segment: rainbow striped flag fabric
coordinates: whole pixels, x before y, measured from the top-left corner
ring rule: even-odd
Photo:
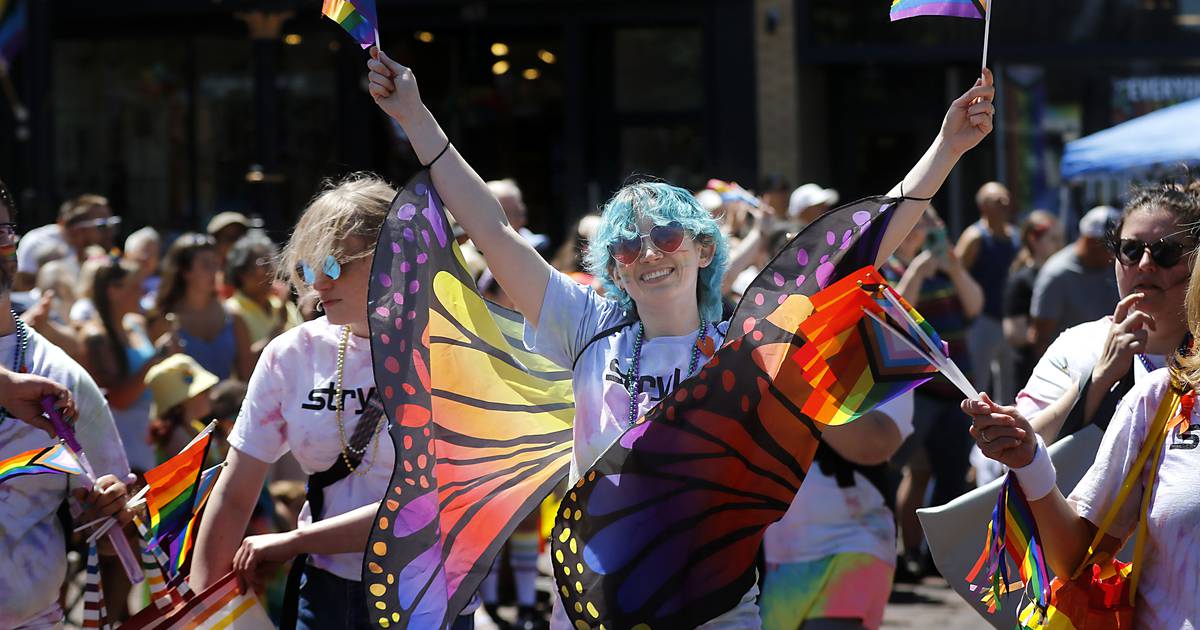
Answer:
[[[121,628],[128,630],[267,630],[276,626],[269,618],[265,609],[252,590],[240,594],[235,574],[231,572],[202,592],[187,598],[184,602],[167,610],[149,606],[122,624]]]
[[[337,23],[359,43],[364,49],[377,44],[378,18],[374,0],[324,0],[322,8],[322,14]]]
[[[986,16],[987,4],[988,0],[892,0],[889,18],[893,21],[921,16],[943,16],[982,19]]]
[[[179,576],[187,564],[193,552],[198,533],[202,512],[211,493],[223,464],[219,464],[204,471],[200,477],[189,521],[181,536],[177,536],[171,543],[169,553],[169,565],[166,569],[174,576]]]
[[[82,474],[83,470],[79,463],[66,447],[61,442],[49,447],[27,451],[6,459],[0,462],[0,484],[20,476],[42,474]]]
[[[209,447],[213,424],[209,426],[178,454],[147,472],[145,478],[149,489],[145,498],[150,517],[147,540],[150,544],[170,553],[178,552],[181,541],[193,516],[193,511],[201,484],[203,466]]]

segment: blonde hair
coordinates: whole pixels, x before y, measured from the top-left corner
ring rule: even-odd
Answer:
[[[288,282],[302,296],[311,289],[298,271],[300,264],[307,263],[313,270],[321,268],[326,255],[332,255],[342,264],[373,255],[374,247],[392,201],[397,194],[395,189],[381,178],[371,173],[352,173],[339,181],[326,180],[322,191],[315,196],[301,215],[291,236],[281,253],[277,273],[281,280]],[[367,245],[359,251],[347,251],[345,241],[352,237],[362,238]]]
[[[1185,308],[1188,327],[1191,338],[1188,348],[1179,350],[1174,357],[1171,367],[1172,384],[1181,389],[1200,390],[1200,353],[1196,352],[1195,339],[1200,338],[1200,268],[1196,265],[1200,255],[1193,255],[1192,268],[1185,297]],[[1172,189],[1182,197],[1190,200],[1190,209],[1200,208],[1200,178],[1191,178],[1189,181],[1166,187]],[[1195,223],[1189,223],[1185,227],[1195,228]]]

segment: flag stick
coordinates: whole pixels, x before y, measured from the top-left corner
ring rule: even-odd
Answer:
[[[981,72],[987,68],[990,26],[992,4],[994,0],[986,0],[985,11],[985,30],[983,48]]]
[[[376,42],[375,43],[376,47],[382,51],[382,46],[378,28],[374,28],[374,33]]]

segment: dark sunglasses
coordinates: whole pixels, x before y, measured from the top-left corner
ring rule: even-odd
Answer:
[[[640,257],[644,250],[645,239],[649,239],[652,246],[662,253],[673,253],[679,249],[687,235],[687,231],[682,224],[673,221],[664,225],[655,225],[648,234],[640,234],[634,237],[626,238],[619,238],[609,246],[610,253],[618,262],[624,265],[634,264]]]
[[[1120,263],[1125,266],[1133,266],[1139,263],[1145,251],[1149,251],[1151,259],[1157,267],[1168,268],[1175,266],[1187,255],[1194,251],[1194,245],[1175,240],[1166,240],[1175,235],[1170,235],[1151,243],[1136,239],[1113,239],[1109,244],[1109,248]]]

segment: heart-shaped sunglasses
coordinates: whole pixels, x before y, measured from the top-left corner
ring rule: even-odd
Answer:
[[[619,238],[609,245],[609,250],[614,259],[624,265],[630,265],[637,261],[644,251],[646,238],[654,248],[663,253],[673,253],[679,249],[687,235],[687,231],[682,224],[673,221],[666,224],[654,226],[649,233],[627,238]]]

